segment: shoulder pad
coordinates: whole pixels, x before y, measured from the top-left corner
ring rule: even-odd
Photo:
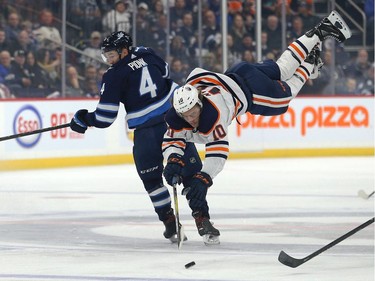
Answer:
[[[198,128],[200,132],[204,134],[208,134],[215,126],[220,116],[218,111],[216,107],[210,102],[205,98],[203,100],[203,109],[201,113],[200,119],[199,126]]]
[[[177,130],[181,130],[185,128],[193,129],[193,127],[177,114],[174,108],[172,106],[167,112],[165,116],[165,119],[167,123],[172,129]]]
[[[148,47],[139,46],[134,48],[133,49],[132,53],[136,54],[134,55],[143,54],[155,54],[154,50],[153,49]]]

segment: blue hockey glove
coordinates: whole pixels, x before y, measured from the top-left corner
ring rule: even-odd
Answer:
[[[168,157],[166,168],[165,166],[163,173],[163,174],[166,180],[169,185],[173,185],[177,183],[180,184],[182,181],[182,170],[185,165],[181,155],[174,153]],[[175,182],[176,180],[177,178],[177,182]]]
[[[189,186],[185,187],[182,191],[182,195],[186,195],[187,200],[195,199],[201,201],[205,201],[205,200],[207,193],[208,188],[213,184],[211,177],[207,173],[203,172],[197,172],[193,177],[191,181]]]
[[[70,123],[70,127],[72,130],[81,134],[84,134],[88,127],[88,126],[85,120],[85,117],[88,112],[88,110],[84,109],[80,109],[82,110],[77,111],[72,119]]]

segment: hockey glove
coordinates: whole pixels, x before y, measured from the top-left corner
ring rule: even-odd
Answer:
[[[182,190],[182,194],[186,196],[187,200],[196,199],[201,201],[205,201],[206,196],[208,188],[213,184],[211,177],[207,173],[203,172],[197,172],[193,177],[190,183],[190,186],[186,187]]]
[[[84,134],[88,127],[88,126],[85,120],[86,120],[85,117],[88,112],[88,110],[84,109],[80,109],[82,110],[77,111],[72,119],[70,123],[70,128],[74,131],[81,134]]]
[[[174,153],[172,153],[168,158],[166,167],[164,169],[163,174],[166,180],[169,185],[173,185],[177,183],[179,184],[182,182],[182,170],[185,165],[181,155]],[[176,181],[177,178],[177,182]]]

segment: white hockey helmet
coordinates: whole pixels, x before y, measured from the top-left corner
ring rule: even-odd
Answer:
[[[201,108],[203,106],[202,102],[199,98],[199,93],[197,89],[193,86],[190,84],[186,84],[176,90],[175,89],[173,100],[173,106],[178,114],[181,114],[186,112],[193,108],[197,103]]]

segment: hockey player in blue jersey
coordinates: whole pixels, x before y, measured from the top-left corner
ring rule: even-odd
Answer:
[[[229,153],[228,127],[235,118],[247,112],[254,114],[267,116],[284,114],[287,110],[289,103],[298,93],[307,80],[318,77],[318,70],[322,65],[319,55],[319,47],[324,39],[333,38],[342,43],[351,36],[351,32],[347,25],[337,12],[333,11],[328,17],[323,19],[318,25],[289,45],[287,49],[276,62],[270,60],[254,64],[242,62],[231,67],[224,74],[211,72],[200,68],[194,69],[189,75],[185,85],[175,91],[173,99],[173,107],[166,115],[168,130],[164,137],[163,148],[164,157],[168,161],[163,173],[168,184],[177,175],[183,178],[181,165],[184,161],[174,161],[183,157],[188,144],[193,143],[205,144],[205,159],[203,167],[193,178],[192,184],[181,191],[186,197],[192,210],[200,234],[210,234],[210,240],[218,242],[219,231],[211,225],[208,206],[206,198],[208,188],[213,184],[212,180],[223,168]]]
[[[152,202],[159,219],[165,226],[164,236],[173,242],[177,242],[175,216],[171,207],[171,200],[169,191],[163,183],[162,173],[163,169],[163,158],[161,148],[163,136],[167,128],[164,117],[166,112],[171,106],[170,99],[173,91],[178,85],[169,78],[169,68],[167,63],[154,53],[152,49],[144,47],[132,47],[132,36],[122,31],[113,33],[104,39],[101,48],[103,58],[110,66],[103,76],[100,93],[100,100],[94,112],[83,109],[77,111],[71,121],[70,126],[72,130],[83,134],[90,125],[99,128],[109,127],[115,120],[121,103],[125,106],[127,123],[129,128],[134,129],[134,137],[133,156],[137,171]],[[183,170],[187,182],[195,173],[201,169],[202,163],[193,143],[187,149],[186,160],[187,164]]]

